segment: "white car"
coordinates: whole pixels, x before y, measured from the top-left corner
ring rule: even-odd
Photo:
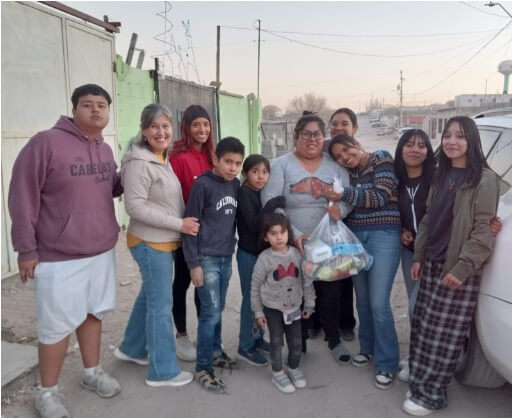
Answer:
[[[396,140],[399,140],[404,133],[409,130],[413,129],[415,128],[409,127],[402,127],[397,130],[394,136],[395,141]]]
[[[505,116],[481,118],[475,119],[480,132],[483,150],[489,165],[501,178],[501,192],[498,214],[502,221],[503,225],[496,238],[496,243],[491,257],[484,267],[477,309],[474,324],[468,337],[457,368],[456,377],[461,383],[478,387],[497,388],[508,382],[512,382],[512,278],[510,274],[512,250],[512,114]]]

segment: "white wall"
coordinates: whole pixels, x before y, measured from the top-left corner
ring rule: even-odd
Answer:
[[[99,84],[115,98],[115,76],[112,70],[115,59],[114,36],[101,29],[96,29],[91,25],[84,24],[74,18],[35,3],[13,2],[1,2],[2,17],[1,28],[2,33],[1,46],[2,89],[1,93],[2,115],[1,159],[2,189],[1,197],[2,203],[1,236],[2,244],[1,277],[17,272],[16,254],[13,250],[10,239],[10,229],[11,223],[7,208],[7,196],[13,164],[19,151],[35,133],[52,127],[61,115],[71,115],[71,94],[74,89],[82,84],[91,83]],[[104,131],[105,140],[112,148],[116,159],[118,154],[116,109],[114,103],[111,107],[110,122]]]

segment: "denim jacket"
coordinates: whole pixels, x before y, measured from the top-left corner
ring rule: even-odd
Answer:
[[[453,211],[452,230],[443,267],[443,274],[451,273],[460,280],[464,281],[476,273],[490,256],[494,245],[495,239],[490,230],[490,222],[496,215],[499,198],[499,178],[492,170],[483,168],[481,181],[475,188],[466,183],[457,191]],[[432,199],[437,192],[437,188],[432,185],[427,201],[427,211],[419,226],[414,246],[414,254],[413,261],[424,262],[429,226],[429,211]]]

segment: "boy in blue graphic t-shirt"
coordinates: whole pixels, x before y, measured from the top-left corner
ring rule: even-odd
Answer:
[[[201,308],[198,321],[197,343],[196,378],[204,389],[216,393],[225,393],[225,386],[221,379],[215,376],[212,367],[229,368],[236,368],[238,364],[222,351],[221,340],[221,319],[231,272],[232,255],[236,244],[235,234],[237,199],[238,190],[240,183],[237,177],[241,169],[244,156],[244,146],[237,138],[227,137],[218,142],[213,159],[214,170],[203,173],[195,182],[191,190],[184,217],[195,217],[199,220],[200,228],[197,236],[182,235],[184,256],[190,271],[192,282],[197,288]]]

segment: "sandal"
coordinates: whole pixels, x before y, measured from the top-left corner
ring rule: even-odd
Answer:
[[[204,389],[210,392],[217,393],[226,393],[226,388],[224,384],[221,379],[216,377],[213,371],[202,370],[196,373],[196,379],[202,387]]]

